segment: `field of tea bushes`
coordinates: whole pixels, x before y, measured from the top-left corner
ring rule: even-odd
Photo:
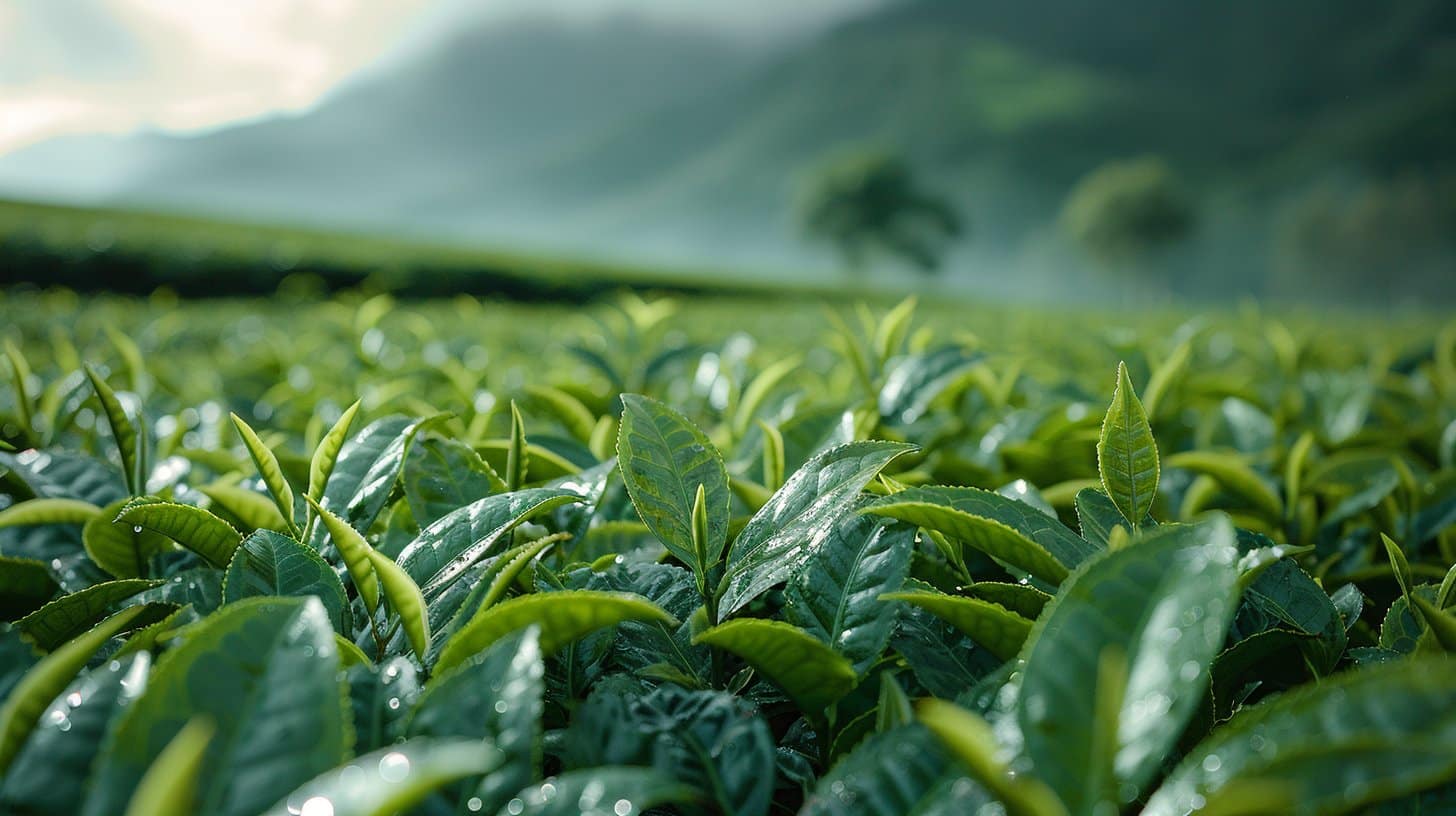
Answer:
[[[393,814],[806,814],[1045,816],[1456,813],[1456,323],[1431,316],[1298,315],[1268,311],[1079,313],[907,301],[866,305],[622,296],[583,307],[367,297],[186,301],[52,292],[0,292],[0,813],[22,816],[389,816]]]

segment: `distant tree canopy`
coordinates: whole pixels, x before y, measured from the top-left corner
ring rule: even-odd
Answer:
[[[903,159],[886,151],[867,149],[835,156],[816,169],[804,188],[799,215],[801,228],[807,237],[831,245],[851,271],[862,271],[872,255],[878,253],[903,261],[923,272],[937,272],[947,244],[962,233],[962,221],[949,201],[922,188]]]
[[[1325,296],[1398,298],[1456,295],[1456,171],[1425,171],[1384,179],[1324,180],[1287,204],[1274,234],[1274,277],[1281,294],[1303,295],[1316,285]]]
[[[1150,253],[1181,241],[1191,232],[1195,222],[1193,206],[1181,190],[1174,173],[1165,161],[1156,156],[1107,163],[1082,178],[1069,194],[1062,215],[1063,226],[1074,241],[1098,262],[1110,266],[1138,263]]]

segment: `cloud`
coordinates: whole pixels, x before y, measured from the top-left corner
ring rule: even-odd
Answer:
[[[305,108],[349,74],[378,56],[427,4],[427,0],[61,0],[20,0],[0,7],[0,145],[0,153],[58,134],[80,132],[124,133],[142,126],[189,131],[279,111]]]

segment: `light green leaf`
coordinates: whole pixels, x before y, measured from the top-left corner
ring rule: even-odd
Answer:
[[[37,498],[16,503],[0,512],[0,528],[33,525],[64,524],[84,524],[102,515],[102,509],[89,502],[65,498]]]
[[[1272,522],[1283,518],[1283,503],[1276,492],[1236,454],[1213,451],[1184,451],[1169,456],[1164,464],[1171,468],[1180,468],[1208,476],[1216,481],[1227,491],[1242,498]]]
[[[402,474],[405,496],[415,522],[422,527],[428,526],[455,510],[492,494],[505,492],[505,483],[471,446],[455,440],[430,437],[419,441],[412,449]]]
[[[443,672],[481,651],[509,633],[533,624],[541,626],[540,642],[542,654],[550,655],[563,646],[593,631],[629,620],[658,621],[674,626],[679,624],[669,613],[638,595],[630,593],[573,590],[527,595],[508,600],[481,611],[468,622],[445,644],[435,665],[435,672]]]
[[[1032,625],[1031,621],[995,603],[975,598],[961,597],[926,591],[890,592],[879,597],[887,601],[902,601],[923,608],[952,625],[1002,660],[1009,660],[1015,657],[1028,637]]]
[[[243,538],[231,525],[209,512],[194,506],[174,503],[151,497],[141,497],[128,502],[117,515],[116,522],[150,530],[167,537],[201,556],[214,566],[224,569]]]
[[[266,811],[262,816],[311,816],[315,813],[331,816],[388,816],[409,811],[433,792],[458,779],[489,773],[502,759],[501,752],[489,743],[478,740],[415,738],[370,753],[307,782]]]
[[[1033,775],[1012,773],[1005,764],[990,725],[979,716],[950,702],[932,698],[921,701],[918,706],[919,720],[934,733],[970,773],[971,777],[983,785],[1004,807],[1009,816],[1064,816],[1069,811],[1058,799],[1055,793]]]
[[[673,804],[690,805],[705,798],[701,792],[680,782],[672,775],[652,768],[604,766],[574,771],[550,778],[539,784],[520,791],[517,798],[523,805],[520,816],[638,816],[652,809]]]
[[[738,619],[703,631],[693,638],[693,643],[717,647],[737,655],[785,691],[807,715],[816,715],[849,692],[856,684],[857,674],[849,661],[809,634],[787,623],[763,619]]]
[[[1059,583],[1072,568],[1097,551],[1095,546],[1078,536],[1055,519],[1020,501],[987,491],[965,487],[930,487],[909,489],[878,499],[866,508],[865,512],[895,518],[945,535],[1053,585]]]
[[[237,549],[227,570],[223,586],[223,603],[234,603],[249,597],[268,596],[295,597],[313,596],[320,600],[337,632],[347,635],[352,634],[352,621],[346,594],[337,574],[315,551],[284,535],[268,530],[259,530],[247,537]]]
[[[1088,561],[1069,578],[1032,630],[1025,653],[1017,721],[1037,773],[1075,813],[1095,805],[1085,785],[1106,757],[1095,756],[1094,724],[1097,698],[1112,692],[1076,678],[1096,678],[1104,650],[1116,649],[1126,656],[1127,684],[1123,691],[1112,765],[1118,788],[1135,791],[1148,783],[1204,695],[1211,663],[1222,647],[1236,606],[1238,576],[1234,530],[1224,517],[1191,526],[1164,526],[1125,547]]]
[[[505,479],[508,491],[517,491],[525,485],[529,466],[529,451],[525,434],[524,423],[518,408],[513,399],[510,404],[510,409],[512,422],[510,439],[507,454]]]
[[[296,536],[298,531],[294,523],[294,496],[292,488],[285,477],[274,453],[261,441],[253,430],[247,423],[234,413],[230,415],[231,421],[239,434],[264,483],[267,487],[290,533]]]
[[[172,740],[151,765],[142,778],[126,809],[126,816],[189,816],[194,813],[193,806],[197,779],[208,745],[214,733],[214,728],[208,718],[200,717],[189,722]]]
[[[314,598],[253,598],[226,606],[185,631],[178,644],[157,663],[146,692],[128,710],[104,751],[93,777],[84,816],[108,816],[122,811],[149,767],[187,722],[198,716],[209,717],[217,728],[199,772],[191,812],[220,816],[253,816],[309,779],[342,762],[347,754],[350,730],[345,719],[346,706],[337,677],[339,662],[332,628],[322,604]]]
[[[1435,642],[1447,653],[1456,653],[1456,618],[1440,609],[1433,603],[1418,595],[1412,595],[1411,599],[1416,607],[1420,612]]]
[[[1105,416],[1097,448],[1098,468],[1104,490],[1122,514],[1135,528],[1152,508],[1159,479],[1158,453],[1147,417],[1130,381],[1125,364],[1119,363],[1116,386],[1111,404]]]
[[[719,589],[719,614],[725,618],[797,571],[826,540],[843,514],[850,509],[866,484],[893,459],[915,449],[913,445],[880,441],[846,443],[818,454],[795,473],[748,522],[728,551],[727,567]]]
[[[1456,777],[1456,753],[1451,750],[1452,734],[1456,732],[1456,660],[1444,656],[1403,660],[1347,671],[1317,684],[1308,685],[1239,712],[1188,753],[1149,800],[1143,816],[1181,816],[1236,784],[1277,781],[1286,786],[1300,813],[1316,816],[1357,812],[1362,806],[1421,790]],[[1338,784],[1332,784],[1331,769],[1338,769]]]
[[[735,412],[733,428],[735,436],[740,438],[747,432],[750,422],[757,418],[758,413],[775,387],[802,365],[802,359],[797,355],[792,355],[766,367],[757,374],[744,390]]]
[[[420,661],[424,662],[429,646],[429,622],[425,600],[418,586],[405,570],[389,557],[371,548],[367,554],[379,582],[382,592],[390,608],[399,619],[413,650]]]
[[[730,500],[728,477],[721,456],[706,435],[685,417],[661,403],[641,395],[622,395],[623,410],[617,444],[618,459],[626,489],[640,517],[672,554],[701,577],[720,560],[727,541]],[[692,526],[694,498],[700,487],[704,490],[707,534],[701,553],[695,551]]]
[[[278,506],[269,497],[249,489],[227,484],[216,484],[198,488],[217,507],[240,522],[249,530],[267,529],[282,532],[289,532],[289,526],[280,513]]]
[[[310,462],[308,490],[306,496],[316,501],[321,501],[341,450],[360,406],[360,401],[356,400],[340,416],[333,426],[322,438],[313,453]]]
[[[312,497],[305,497],[310,505],[322,520],[328,535],[343,561],[353,583],[371,616],[376,612],[379,600],[379,581],[369,556],[373,550],[361,534],[336,515],[318,505]]]
[[[589,441],[597,422],[596,418],[588,408],[576,397],[559,388],[541,385],[527,385],[525,389],[527,393],[550,411],[570,434],[581,442]]]
[[[8,694],[0,710],[0,774],[7,770],[48,705],[72,680],[92,656],[105,642],[125,630],[146,611],[148,607],[133,607],[119,612],[53,651],[28,671]]]
[[[86,523],[82,530],[83,546],[89,558],[101,568],[117,578],[139,578],[146,576],[150,559],[155,555],[175,548],[166,537],[147,529],[138,532],[135,526],[114,521],[128,500],[121,499],[103,508],[100,514]]]
[[[4,351],[9,361],[15,403],[21,424],[21,431],[28,440],[35,441],[35,436],[32,407],[32,395],[28,392],[27,382],[31,374],[30,369],[22,353],[8,337],[4,344]]]
[[[89,364],[84,370],[91,383],[107,419],[120,456],[123,474],[130,495],[139,495],[145,490],[146,470],[144,441],[115,393],[107,383]]]

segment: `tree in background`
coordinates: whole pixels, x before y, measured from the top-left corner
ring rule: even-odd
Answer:
[[[1142,267],[1151,254],[1175,244],[1188,236],[1195,225],[1195,209],[1182,191],[1172,168],[1158,156],[1107,163],[1082,178],[1069,193],[1062,215],[1063,226],[1072,239],[1097,262],[1108,267]]]
[[[1325,297],[1395,300],[1456,295],[1456,171],[1429,171],[1381,179],[1325,179],[1291,200],[1281,214],[1274,237],[1273,262],[1277,293],[1289,296],[1305,296],[1314,291]]]
[[[799,215],[802,230],[809,238],[831,245],[851,271],[862,272],[872,255],[878,253],[906,262],[921,272],[936,272],[947,245],[962,232],[961,219],[949,201],[922,188],[905,161],[894,154],[879,150],[861,150],[832,157],[815,171],[804,189]]]

